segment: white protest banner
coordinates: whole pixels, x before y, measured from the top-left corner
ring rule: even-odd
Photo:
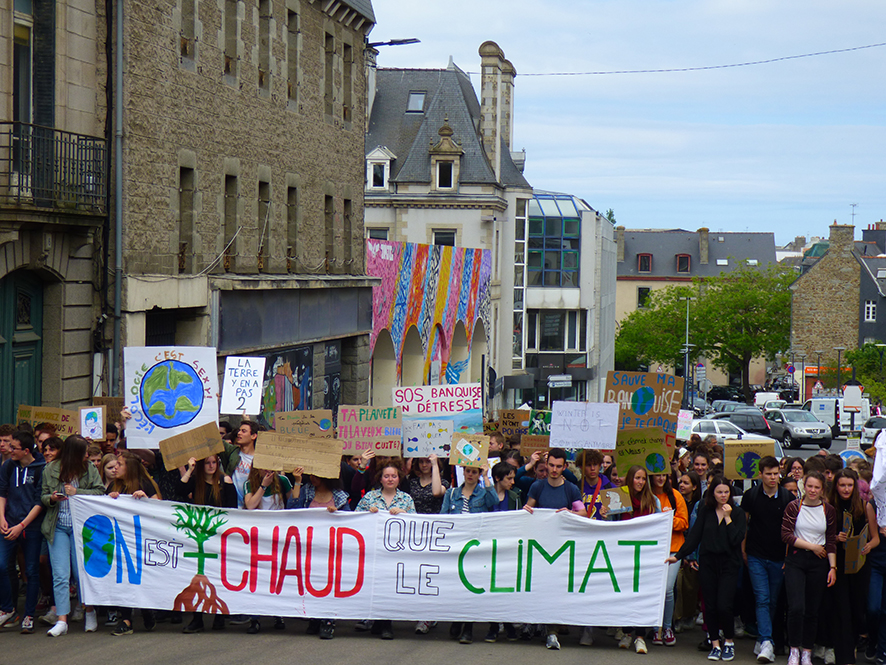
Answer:
[[[408,387],[397,387],[392,389],[393,406],[401,407],[404,420],[408,418],[433,419],[453,420],[453,432],[464,434],[483,434],[482,405],[482,394],[481,383]]]
[[[693,412],[690,410],[681,410],[678,411],[676,438],[684,441],[688,441],[691,435],[691,428],[693,417]]]
[[[619,408],[617,404],[557,401],[553,405],[550,445],[553,448],[610,450],[615,448],[618,425]]]
[[[261,391],[266,358],[262,357],[249,357],[227,356],[225,363],[225,370],[222,385],[222,395],[220,413],[227,414],[257,414],[261,411],[262,389]]]
[[[490,616],[503,621],[581,625],[658,625],[662,620],[672,515],[664,512],[621,522],[603,522],[548,510],[452,515],[328,512],[322,509],[279,511],[240,511],[144,500],[76,495],[71,500],[81,592],[86,604],[192,611],[310,617],[410,620],[420,617],[442,621],[488,621]]]
[[[404,418],[402,431],[403,443],[403,456],[407,458],[416,458],[427,457],[432,454],[442,458],[448,457],[451,447],[453,432],[453,420],[425,420]]]
[[[218,381],[216,365],[216,349],[211,347],[124,347],[124,393],[132,418],[126,429],[127,447],[158,449],[161,441],[208,423],[218,423]]]

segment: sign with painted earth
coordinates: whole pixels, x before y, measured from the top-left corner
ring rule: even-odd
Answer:
[[[666,473],[667,469],[667,463],[664,456],[658,453],[652,453],[646,457],[645,464],[647,470],[654,474]]]
[[[218,422],[218,375],[215,349],[210,347],[126,347],[124,353],[125,406],[132,412],[132,419],[127,428],[127,447],[159,449],[159,442],[207,424]]]
[[[763,457],[774,455],[774,440],[756,440],[748,438],[737,441],[727,441],[724,446],[724,471],[728,479],[753,479],[760,476],[760,463]]]
[[[740,478],[756,478],[759,474],[759,469],[760,455],[752,451],[748,451],[738,455],[736,461],[736,472]]]

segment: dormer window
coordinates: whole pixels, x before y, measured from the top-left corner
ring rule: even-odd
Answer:
[[[448,116],[438,131],[440,139],[436,144],[432,144],[429,150],[431,165],[431,191],[448,191],[456,189],[459,178],[460,159],[464,152],[460,144],[453,139],[454,130],[448,125]]]
[[[690,273],[691,256],[687,254],[678,254],[676,257],[676,267],[677,273]]]
[[[366,160],[366,188],[368,191],[379,190],[388,190],[391,171],[391,163],[397,157],[384,146],[379,146],[368,154]]]
[[[439,161],[437,164],[437,189],[453,189],[453,162],[449,161]]]
[[[409,93],[406,112],[411,113],[422,113],[426,96],[426,92],[422,91],[413,91]]]
[[[638,272],[643,273],[650,273],[652,270],[652,254],[645,253],[638,255]]]

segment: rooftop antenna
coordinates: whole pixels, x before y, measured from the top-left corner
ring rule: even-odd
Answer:
[[[851,217],[853,226],[854,226],[854,218],[856,214],[855,209],[856,208],[858,204],[856,203],[851,203],[850,205],[852,209]]]

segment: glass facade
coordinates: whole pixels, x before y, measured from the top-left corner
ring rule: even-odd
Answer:
[[[539,193],[529,200],[528,217],[527,286],[542,287],[579,288],[580,214],[572,196]]]

